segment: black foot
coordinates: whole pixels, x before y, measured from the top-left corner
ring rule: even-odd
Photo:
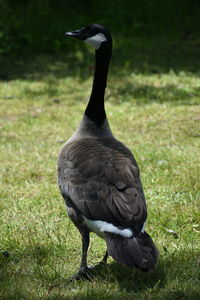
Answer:
[[[102,266],[106,266],[107,264],[108,263],[104,260],[102,260],[96,265],[95,266],[95,267]]]
[[[94,276],[93,267],[81,267],[79,271],[68,279],[69,281],[84,280],[89,280]]]

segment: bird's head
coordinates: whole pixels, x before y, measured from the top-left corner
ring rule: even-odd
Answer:
[[[80,29],[71,32],[67,32],[66,31],[65,36],[69,36],[74,37],[85,42],[86,43],[92,46],[97,50],[104,45],[108,44],[112,44],[112,39],[110,34],[108,30],[104,27],[98,24],[90,24]]]

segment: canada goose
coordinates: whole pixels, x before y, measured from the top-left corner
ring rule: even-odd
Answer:
[[[83,41],[91,45],[96,49],[95,53],[95,71],[91,95],[82,120],[79,126],[73,135],[65,144],[61,150],[58,161],[58,181],[60,190],[66,204],[69,217],[78,229],[82,237],[82,257],[79,271],[73,278],[78,278],[88,273],[87,258],[87,252],[89,244],[89,233],[94,232],[99,236],[105,239],[107,246],[107,250],[103,260],[105,263],[109,254],[115,260],[130,267],[136,267],[144,271],[149,271],[153,269],[156,263],[158,256],[158,252],[151,238],[144,230],[144,224],[147,217],[147,211],[146,204],[140,177],[138,165],[131,152],[125,145],[114,138],[107,119],[104,106],[104,95],[107,81],[107,77],[112,48],[112,39],[108,30],[102,26],[97,24],[91,24],[76,31],[65,33],[65,36],[71,36]]]

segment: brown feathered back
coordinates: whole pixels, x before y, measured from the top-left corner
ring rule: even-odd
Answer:
[[[100,220],[115,224],[122,227],[131,227],[135,233],[140,231],[146,219],[146,205],[138,168],[137,164],[130,150],[120,142],[113,138],[108,139],[80,138],[71,141],[64,146],[60,154],[58,164],[59,184],[62,194],[66,199],[70,198],[80,213],[89,219],[94,220]]]

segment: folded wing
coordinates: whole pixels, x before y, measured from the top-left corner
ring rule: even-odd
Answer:
[[[78,211],[87,218],[93,220],[100,220],[115,224],[122,227],[131,227],[137,233],[140,231],[146,219],[146,204],[137,164],[131,152],[121,143],[114,139],[80,139],[65,145],[62,150],[59,158],[58,169],[59,186],[62,194],[66,201],[71,201]]]

